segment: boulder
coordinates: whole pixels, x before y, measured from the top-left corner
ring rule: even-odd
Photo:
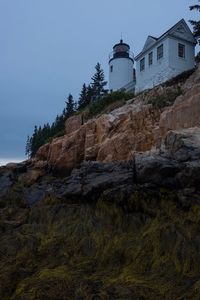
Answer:
[[[200,158],[200,128],[196,127],[192,128],[184,129],[174,131],[170,131],[167,135],[164,142],[166,150],[167,150],[169,155],[174,159],[180,162],[182,162],[190,160],[199,160]]]
[[[36,154],[36,159],[39,160],[46,161],[48,158],[49,151],[50,145],[50,143],[48,143],[44,145],[39,148]]]
[[[24,185],[27,186],[31,186],[33,184],[41,177],[45,174],[44,170],[40,169],[34,169],[36,170],[32,169],[34,170],[28,170],[26,173],[22,174],[18,177],[18,181]]]
[[[7,170],[11,171],[16,174],[20,174],[26,172],[27,168],[27,166],[31,164],[31,160],[28,160],[23,162],[17,163],[8,163],[5,167]]]
[[[130,194],[133,190],[134,166],[132,162],[115,162],[110,163],[90,162],[83,162],[79,169],[74,169],[69,177],[61,181],[57,181],[53,186],[54,192],[56,191],[56,196],[60,198],[72,199],[74,198],[79,201],[82,200],[80,199],[89,201],[98,199],[100,195],[106,191],[111,193],[114,188],[116,193],[115,196],[119,196],[121,190],[126,191],[125,195]]]
[[[80,129],[80,128],[83,124],[83,116],[81,115],[76,115],[78,116],[73,116],[67,119],[65,123],[65,130],[66,134],[70,134],[79,129]]]
[[[166,158],[159,155],[160,154],[152,153],[152,154],[147,152],[142,154],[137,154],[135,158],[136,178],[137,183],[142,184],[152,184],[160,188],[163,187],[169,189],[174,188],[172,189],[180,188],[181,185],[179,181],[177,180],[176,175],[180,172],[181,168],[179,164],[175,161]]]
[[[195,72],[191,75],[185,83],[182,88],[182,95],[177,98],[173,105],[165,109],[161,114],[159,123],[160,133],[162,137],[166,135],[169,130],[174,130],[188,128],[198,126],[196,127],[200,127],[200,100],[199,102],[200,96],[200,67],[198,67]]]
[[[186,81],[182,87],[182,91],[185,93],[193,88],[193,86],[200,83],[200,75],[199,68],[200,70],[200,65],[198,62],[196,69],[196,70]]]
[[[75,167],[79,165],[84,159],[84,153],[85,147],[84,149],[85,141],[85,128],[83,125],[80,129],[70,134],[71,135],[66,135],[63,137],[55,139],[53,141],[50,145],[48,157],[48,164],[55,173],[60,174],[67,174]]]

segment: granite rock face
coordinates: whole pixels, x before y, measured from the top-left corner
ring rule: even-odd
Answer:
[[[195,128],[191,128],[174,131],[170,131],[167,135],[164,141],[164,145],[169,154],[171,158],[181,162],[193,160],[199,160],[200,158],[200,128],[198,127],[193,127]]]
[[[192,201],[199,203],[200,199],[200,130],[197,126],[189,129],[170,131],[167,135],[160,148],[136,154],[132,160],[126,161],[106,162],[88,161],[82,162],[78,168],[74,168],[70,175],[60,178],[53,176],[50,170],[46,171],[47,166],[45,162],[39,164],[36,160],[26,162],[28,166],[23,165],[23,169],[17,167],[9,169],[8,167],[1,168],[0,176],[1,196],[5,196],[18,182],[23,188],[19,191],[20,197],[24,198],[24,201],[31,205],[47,197],[50,197],[78,202],[83,201],[91,202],[96,200],[101,196],[106,195],[106,197],[112,201],[121,201],[128,198],[131,194],[139,188],[142,191],[146,190],[147,192],[154,191],[158,194],[161,189],[172,191],[178,195],[181,205],[187,206]],[[45,178],[48,173],[51,179]]]
[[[200,127],[200,72],[199,67],[188,79],[185,83],[182,88],[183,94],[177,98],[174,104],[168,108],[164,110],[160,117],[159,126],[162,137],[163,135],[164,137],[169,130],[174,130],[188,128],[198,126],[196,127]]]
[[[198,86],[194,86],[191,91],[182,96],[178,97],[173,106],[165,110],[162,114],[160,118],[159,126],[160,128],[161,134],[164,135],[170,130],[182,129],[183,128],[188,128],[196,126],[200,127],[200,100],[199,102],[200,96],[200,83]]]
[[[84,116],[73,116],[66,121],[65,128],[65,136],[56,138],[49,144],[42,146],[38,151],[36,155],[36,159],[46,161],[51,169],[58,173],[69,174],[73,168],[78,167],[84,161],[92,161],[109,162],[133,159],[137,153],[149,151],[153,148],[158,147],[169,131],[173,130],[186,129],[192,127],[200,127],[200,69],[198,68],[182,86],[182,95],[178,97],[173,105],[160,109],[156,109],[150,104],[148,104],[149,99],[155,96],[153,90],[148,93],[145,97],[138,95],[135,99],[128,101],[125,105],[110,112],[89,120],[84,124]],[[157,92],[160,98],[165,89],[162,85]],[[184,159],[184,153],[179,153],[179,158]]]
[[[189,107],[190,117],[182,104],[176,107],[174,115],[170,108],[166,108],[168,121],[163,123],[163,127],[159,128],[160,111],[153,110],[152,106],[138,100],[112,112],[82,124],[82,119],[69,119],[66,124],[66,135],[40,148],[35,158],[19,164],[10,164],[0,168],[0,259],[1,263],[0,286],[0,299],[29,299],[35,296],[39,299],[66,299],[66,295],[71,299],[149,299],[200,299],[200,260],[199,256],[200,242],[199,226],[200,220],[200,129],[198,125],[198,115],[193,114],[193,107]],[[188,89],[194,88],[190,80],[184,93],[189,93]],[[191,91],[191,97],[195,97],[196,90]],[[194,83],[198,85],[198,80],[193,76]],[[169,130],[174,123],[176,130]],[[196,107],[198,111],[198,99],[196,99]],[[190,106],[195,103],[191,99]]]
[[[73,198],[73,197],[85,200],[98,198],[101,193],[130,194],[137,185],[144,187],[148,186],[154,189],[165,188],[180,191],[180,195],[185,194],[184,199],[188,199],[188,195],[192,195],[195,200],[199,193],[200,165],[200,72],[198,67],[197,69],[182,87],[183,94],[178,97],[173,105],[160,109],[156,109],[138,96],[123,106],[101,116],[91,119],[85,123],[81,116],[73,116],[66,121],[66,134],[62,137],[56,138],[49,144],[45,145],[39,149],[35,158],[24,163],[15,165],[12,164],[0,169],[0,194],[5,196],[16,182],[23,184],[29,203],[35,203],[37,197],[41,199],[49,194],[58,197]],[[52,183],[43,180],[48,173],[53,176]],[[62,175],[62,179],[54,177]]]
[[[65,136],[54,139],[50,145],[46,145],[40,148],[36,156],[37,159],[41,160],[46,160],[51,168],[59,172],[69,172],[75,167],[79,166],[81,162],[90,160],[95,161],[108,162],[124,160],[130,160],[133,156],[135,152],[145,151],[150,150],[153,145],[155,144],[154,131],[155,122],[158,121],[159,112],[152,110],[151,105],[146,105],[141,102],[136,104],[128,104],[111,112],[110,114],[105,114],[95,119],[90,120],[81,126],[79,121],[75,122],[75,116],[67,120],[66,125],[67,131]]]
[[[79,169],[74,169],[69,177],[63,179],[63,180],[55,182],[54,187],[54,193],[56,190],[56,195],[59,197],[69,199],[67,198],[74,199],[72,198],[88,201],[92,201],[97,199],[104,193],[112,195],[115,193],[115,197],[121,193],[123,192],[123,197],[130,195],[133,189],[134,166],[133,162],[113,162],[109,163],[91,162],[84,162]]]
[[[65,130],[66,134],[69,134],[79,129],[83,124],[83,118],[80,114],[80,116],[74,116],[69,119],[68,118],[66,122],[65,123]]]

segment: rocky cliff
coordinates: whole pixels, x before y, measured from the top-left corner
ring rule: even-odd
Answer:
[[[78,166],[84,161],[95,161],[108,162],[126,160],[132,159],[136,153],[148,151],[155,147],[157,147],[166,135],[168,131],[178,129],[195,127],[200,125],[200,107],[199,103],[200,89],[200,69],[198,68],[181,87],[179,85],[180,95],[175,101],[173,105],[158,109],[154,108],[150,101],[152,97],[155,103],[157,97],[159,101],[166,96],[166,92],[168,88],[162,87],[156,88],[145,96],[142,94],[131,100],[123,106],[108,113],[95,118],[91,119],[84,123],[83,116],[74,116],[67,120],[65,125],[66,129],[66,134],[62,137],[54,139],[51,144],[47,144],[40,148],[36,155],[36,159],[46,161],[51,169],[61,172],[67,172]],[[170,98],[171,93],[167,96]]]
[[[187,205],[187,201],[192,202],[199,203],[200,195],[200,188],[199,184],[200,176],[200,128],[195,127],[173,131],[169,131],[159,148],[141,153],[135,153],[134,157],[128,161],[102,162],[92,161],[82,162],[78,168],[74,168],[69,176],[60,178],[49,173],[49,167],[46,162],[36,161],[29,161],[19,164],[9,164],[5,167],[0,167],[0,197],[5,198],[11,191],[15,198],[20,196],[22,201],[31,205],[49,196],[58,198],[71,199],[86,202],[96,201],[101,196],[105,194],[112,199],[118,198],[119,194],[122,196],[122,200],[128,197],[139,188],[141,190],[146,190],[147,193],[154,190],[156,192],[161,189],[173,191],[177,194],[177,199],[182,206]],[[181,200],[186,199],[186,202]]]
[[[0,299],[23,300],[47,299],[112,299],[171,300],[200,299],[200,237],[199,233],[200,215],[200,94],[200,71],[198,68],[184,84],[168,87],[160,86],[129,101],[123,106],[108,113],[86,121],[81,115],[67,119],[65,135],[40,148],[35,158],[18,164],[10,164],[0,169]],[[177,95],[177,90],[179,95],[173,102],[171,96]]]
[[[49,173],[47,162],[29,161],[19,164],[10,164],[0,169],[0,299],[33,299],[70,299],[119,299],[130,300],[134,299],[153,300],[200,299],[200,260],[199,256],[200,244],[199,228],[200,214],[200,129],[196,127],[182,130],[169,131],[159,149],[136,154],[132,160],[127,162],[84,162],[68,176],[60,178]]]

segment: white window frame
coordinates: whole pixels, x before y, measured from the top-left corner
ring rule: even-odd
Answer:
[[[164,57],[164,46],[162,43],[161,45],[157,47],[157,60],[159,60]]]
[[[184,59],[185,57],[185,53],[186,51],[185,50],[186,48],[184,44],[178,43],[178,57]],[[181,54],[183,55],[180,55]]]
[[[144,71],[145,69],[145,57],[143,57],[140,61],[140,72]]]
[[[153,51],[151,51],[148,55],[148,61],[150,67],[153,63]]]

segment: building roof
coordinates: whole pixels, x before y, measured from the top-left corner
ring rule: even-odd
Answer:
[[[168,30],[159,37],[157,38],[152,36],[148,36],[142,51],[135,57],[135,60],[137,60],[148,51],[161,41],[166,38],[170,36],[175,38],[180,39],[193,44],[197,44],[197,42],[192,33],[189,27],[185,21],[186,20],[182,19],[178,22]]]
[[[123,39],[121,39],[119,43],[115,44],[113,47],[113,49],[116,47],[121,45],[126,46],[130,49],[130,46],[126,43],[123,42]]]
[[[156,43],[158,39],[154,37],[150,36],[148,36],[148,37],[143,48],[142,52],[144,52],[149,49],[152,45]]]

